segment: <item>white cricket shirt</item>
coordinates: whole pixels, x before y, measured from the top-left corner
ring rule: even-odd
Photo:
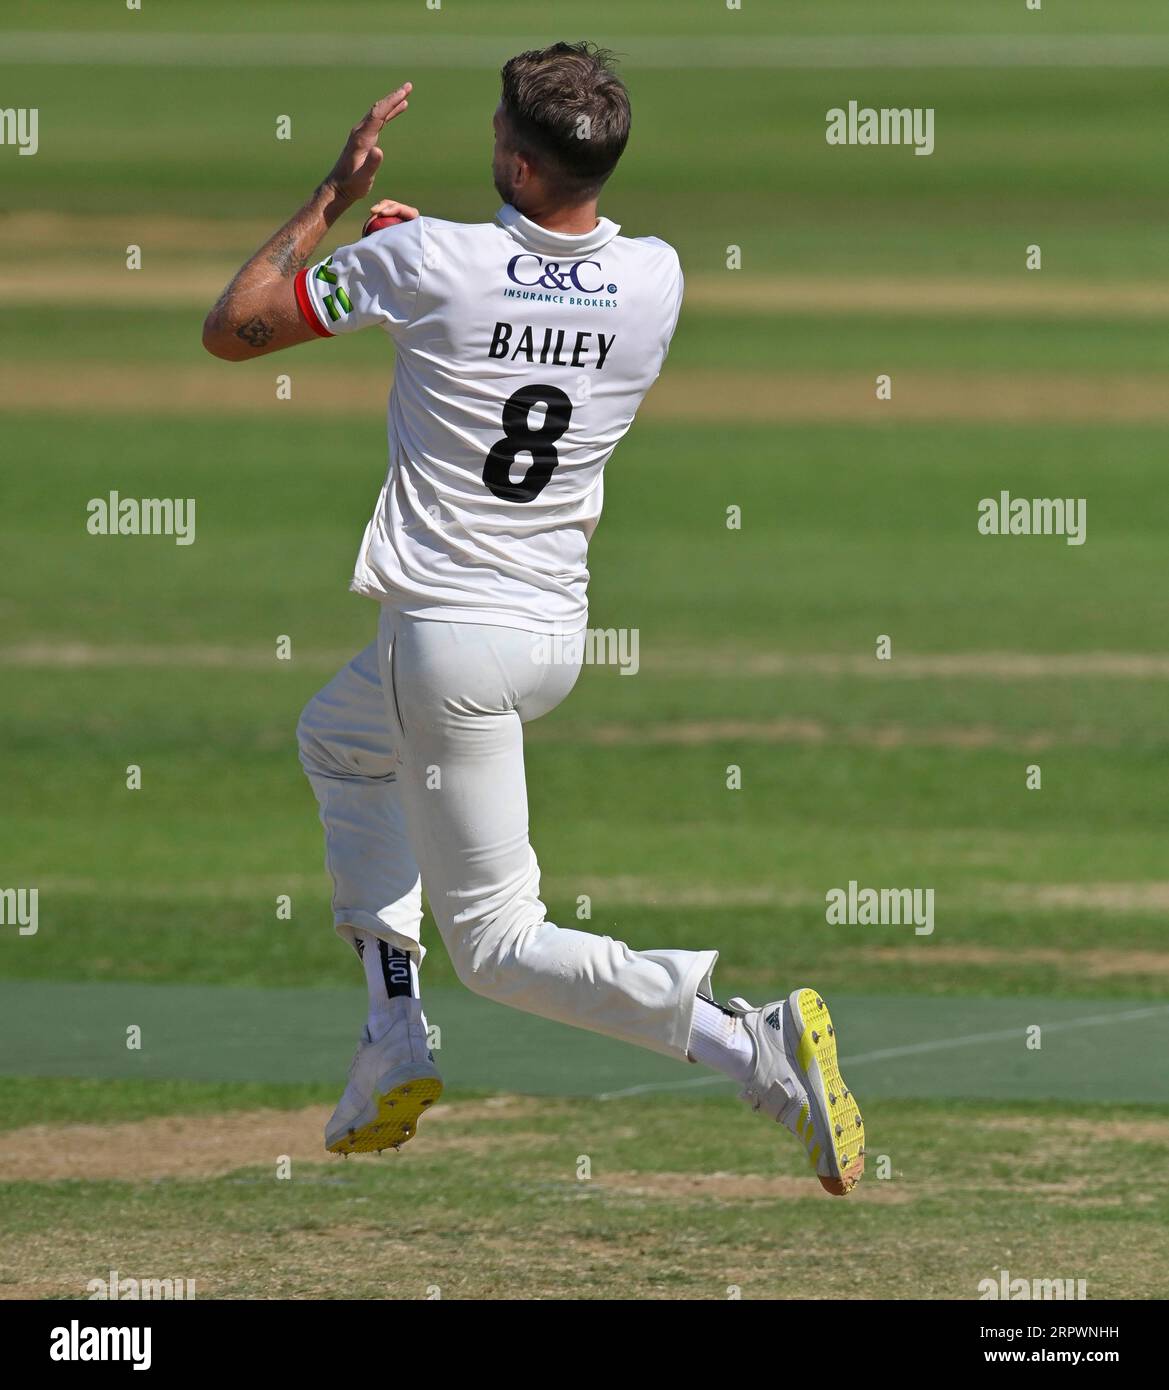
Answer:
[[[632,422],[641,400],[660,372],[679,313],[684,283],[676,251],[658,238],[626,238],[605,218],[589,233],[570,235],[545,230],[506,204],[491,224],[458,224],[425,216],[372,234],[299,274],[295,285],[301,311],[319,334],[332,335],[378,325],[393,339],[397,359],[388,409],[389,471],[361,546],[351,587],[413,616],[508,626],[544,633],[574,633],[587,623],[587,545],[602,510],[604,465]]]

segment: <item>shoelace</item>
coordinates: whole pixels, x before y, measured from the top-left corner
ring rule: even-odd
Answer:
[[[785,1098],[785,1104],[780,1107],[776,1121],[794,1130],[794,1123],[806,1098],[801,1089],[793,1089],[779,1078],[774,1078],[771,1084],[772,1089],[778,1090]],[[753,1014],[761,1014],[761,1010],[740,997],[734,997],[728,1001],[726,1006],[731,1012],[744,1019],[744,1027],[747,1016]],[[749,1102],[753,1111],[762,1109],[763,1096],[749,1083],[739,1094],[739,1098]]]

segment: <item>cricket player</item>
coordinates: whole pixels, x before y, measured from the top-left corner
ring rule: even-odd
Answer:
[[[683,278],[676,252],[658,237],[630,237],[596,211],[599,193],[628,143],[630,100],[606,53],[586,43],[559,43],[508,60],[494,122],[493,180],[503,205],[489,223],[455,224],[388,200],[373,210],[401,220],[313,262],[313,252],[335,221],[368,196],[383,158],[378,136],[409,108],[410,82],[378,101],[353,129],[336,165],[300,210],[240,269],[206,319],[203,342],[211,353],[232,362],[372,328],[392,340],[395,366],[388,408],[389,471],[361,543],[351,587],[381,606],[376,637],[307,705],[298,727],[301,760],[321,809],[336,929],[361,958],[369,990],[369,1015],[343,1096],[326,1130],[326,1148],[339,1154],[401,1145],[442,1090],[420,998],[422,887],[459,979],[482,997],[719,1070],[739,1083],[746,1102],[797,1134],[826,1190],[844,1196],[863,1173],[863,1121],[840,1076],[834,1027],[821,995],[807,987],[762,1007],[712,1000],[716,950],[632,950],[621,941],[549,922],[529,837],[522,726],[557,706],[575,685],[584,649],[588,543],[601,512],[604,468],[662,367],[682,304]]]

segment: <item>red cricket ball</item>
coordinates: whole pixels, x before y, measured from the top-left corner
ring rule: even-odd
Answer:
[[[363,237],[384,228],[394,226],[408,220],[400,216],[387,214],[373,214],[366,221],[362,230]]]

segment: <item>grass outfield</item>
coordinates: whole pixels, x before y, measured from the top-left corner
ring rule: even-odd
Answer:
[[[40,107],[41,151],[8,169],[0,248],[17,279],[0,340],[3,560],[0,584],[1,885],[39,888],[37,935],[0,926],[0,1297],[74,1297],[104,1275],[195,1278],[200,1297],[580,1298],[975,1297],[982,1277],[1086,1278],[1092,1298],[1156,1298],[1169,1294],[1169,1258],[1150,1234],[1169,1217],[1166,1010],[1169,1006],[1166,590],[1164,192],[1158,167],[1167,19],[1161,3],[914,3],[712,7],[605,2],[591,7],[590,33],[624,50],[636,111],[635,138],[605,208],[633,234],[656,232],[678,245],[692,290],[665,373],[606,475],[607,509],[591,550],[593,626],[639,630],[639,673],[588,667],[568,703],[528,730],[532,828],[553,919],[573,923],[583,894],[594,927],[640,946],[718,947],[720,991],[770,999],[805,981],[831,993],[871,1138],[869,1175],[848,1203],[823,1197],[794,1142],[750,1117],[713,1075],[517,1015],[461,993],[429,920],[425,972],[451,1090],[399,1156],[327,1162],[319,1141],[360,1017],[360,972],[332,932],[315,805],[295,759],[299,708],[372,632],[374,606],[345,593],[353,556],[385,466],[381,404],[393,357],[374,333],[235,369],[201,353],[201,315],[235,266],[313,185],[363,102],[401,74],[418,84],[377,189],[454,219],[490,217],[488,121],[500,55],[583,23],[569,4],[335,4],[328,11],[344,82],[307,80],[322,58],[319,5],[174,4],[132,15],[59,0],[8,7],[0,31],[6,104]],[[869,104],[937,105],[937,152],[827,149],[823,111],[854,96]],[[109,494],[197,499],[197,543],[88,537],[85,504]],[[977,504],[1000,493],[1087,498],[1087,542],[978,536]],[[827,926],[824,894],[849,882],[933,888],[936,928]],[[293,402],[275,400],[275,374],[293,374]],[[877,373],[893,374],[893,401],[874,401]],[[294,141],[272,139],[279,113],[293,115]],[[1030,243],[1043,244],[1043,272],[1022,268]]]
[[[167,1124],[140,1118],[120,1123],[107,1086],[95,1095],[108,1124],[92,1142],[98,1177],[84,1183],[53,1178],[53,1150],[29,1135],[25,1158],[42,1169],[42,1181],[0,1185],[7,1212],[0,1295],[65,1298],[109,1270],[195,1279],[197,1297],[626,1299],[823,1298],[972,1298],[981,1278],[997,1279],[999,1268],[1051,1271],[1048,1277],[1087,1277],[1089,1297],[1146,1298],[1164,1293],[1162,1261],[1147,1233],[1166,1217],[1164,1192],[1147,1180],[1169,1137],[1169,1114],[1120,1107],[1094,1117],[1053,1105],[871,1104],[867,1122],[897,1136],[885,1180],[872,1178],[864,1199],[850,1204],[820,1199],[792,1144],[776,1154],[772,1135],[731,1101],[650,1098],[595,1104],[510,1097],[465,1100],[432,1113],[418,1137],[392,1160],[311,1161],[320,1109],[219,1111],[230,1095],[139,1086],[125,1097],[126,1112],[183,1115]],[[290,1178],[274,1177],[279,1156],[290,1158]],[[80,1097],[51,1086],[65,1109]],[[13,1139],[0,1139],[0,1163]],[[812,1273],[808,1249],[821,1252]]]

